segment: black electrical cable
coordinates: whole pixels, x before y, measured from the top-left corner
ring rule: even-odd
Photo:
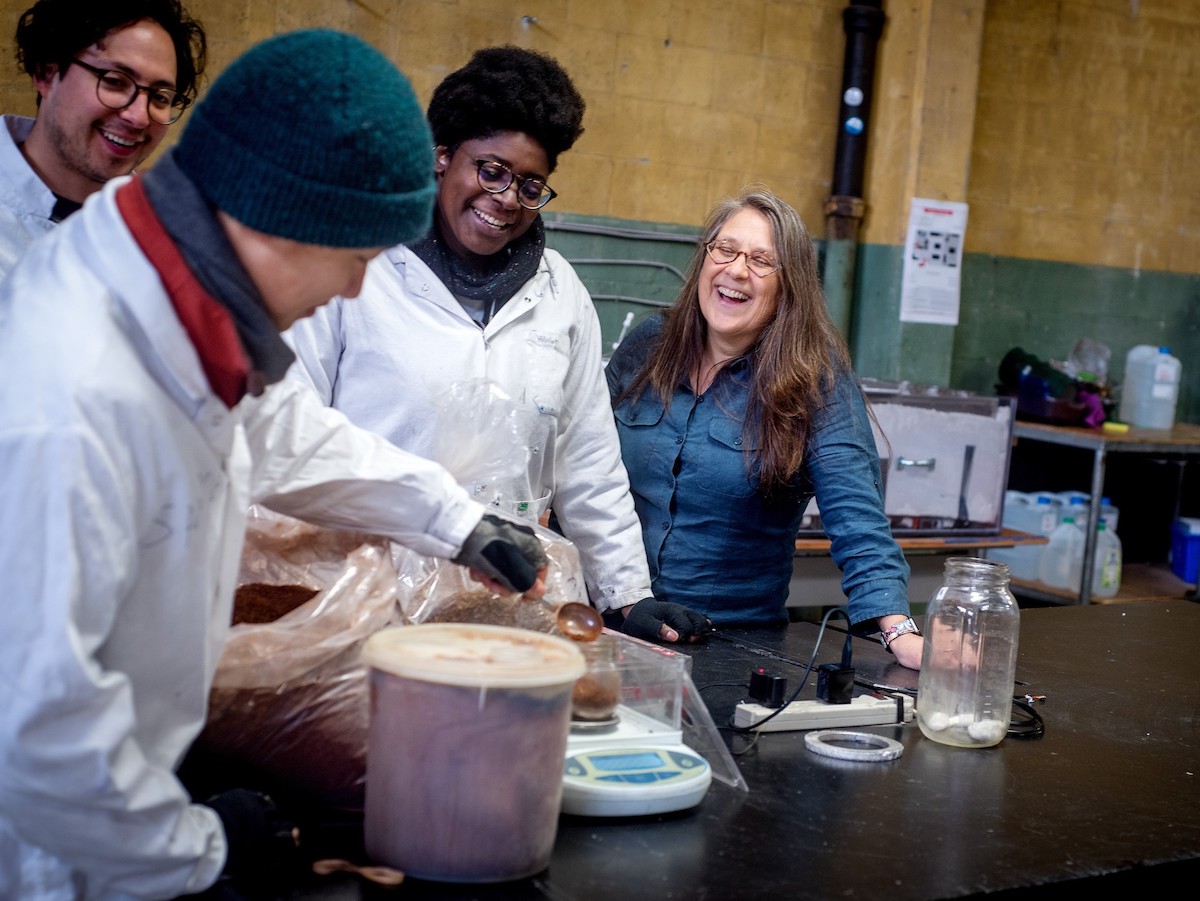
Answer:
[[[716,687],[738,687],[744,689],[748,689],[749,685],[746,681],[718,681],[697,685],[697,691],[702,693],[708,689]]]
[[[1045,700],[1044,696],[1024,695],[1026,696],[1015,696],[1013,700],[1012,713],[1006,735],[1018,738],[1033,738],[1042,736],[1046,730],[1043,718],[1034,707],[1034,703]]]
[[[789,705],[797,699],[814,667],[828,621],[833,615],[840,615],[846,619],[848,626],[852,624],[847,613],[842,607],[835,607],[828,610],[821,619],[820,629],[812,652],[799,683],[788,699],[772,713],[750,727],[741,727],[734,725],[731,717],[727,728],[736,733],[756,733],[760,731],[761,726],[786,710]],[[841,659],[841,665],[848,668],[851,664],[852,633],[847,632]]]

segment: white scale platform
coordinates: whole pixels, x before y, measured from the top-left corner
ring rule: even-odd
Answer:
[[[705,759],[683,744],[680,732],[624,706],[617,708],[617,722],[606,725],[573,725],[564,768],[563,812],[583,816],[634,816],[664,813],[688,809],[700,803],[712,782],[712,768]]]

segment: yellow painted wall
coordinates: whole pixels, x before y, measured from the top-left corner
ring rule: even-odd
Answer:
[[[970,181],[971,220],[966,249],[1021,257],[1183,273],[1200,273],[1200,4],[1192,0],[989,0]]]
[[[888,21],[880,47],[866,185],[867,212],[861,238],[869,243],[902,244],[910,196],[915,192],[970,202],[967,252],[1183,273],[1200,273],[1200,4],[1183,0],[886,0]],[[766,183],[796,205],[818,236],[831,177],[844,39],[839,0],[290,0],[192,0],[188,7],[207,27],[212,49],[212,76],[249,43],[283,29],[318,26],[356,31],[393,58],[409,76],[422,99],[477,47],[508,42],[547,51],[565,63],[588,102],[584,136],[555,173],[556,211],[639,221],[697,225],[714,200],[751,180]],[[16,69],[9,37],[0,48],[0,103],[5,111],[32,112],[32,92]],[[8,36],[27,0],[0,0],[0,19]]]

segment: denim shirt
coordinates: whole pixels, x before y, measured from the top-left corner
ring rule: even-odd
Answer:
[[[766,499],[759,493],[757,465],[746,467],[757,451],[757,436],[743,429],[752,362],[745,356],[721,370],[705,394],[695,395],[687,385],[677,387],[666,409],[652,390],[633,402],[626,400],[614,408],[622,451],[643,533],[655,598],[688,605],[718,623],[784,623],[798,526],[810,498],[816,496],[833,559],[842,571],[842,589],[848,598],[850,619],[856,624],[888,614],[907,614],[908,565],[893,538],[883,505],[878,457],[863,396],[851,372],[837,379],[816,416],[801,469],[786,489]],[[614,403],[645,362],[661,330],[661,317],[656,315],[629,333],[609,362],[606,373]],[[812,605],[837,604],[837,598],[811,598]]]

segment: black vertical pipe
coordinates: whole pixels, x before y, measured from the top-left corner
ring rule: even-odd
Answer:
[[[850,4],[842,13],[846,38],[841,99],[831,195],[862,197],[864,163],[866,154],[877,46],[885,20],[881,0],[859,0]]]
[[[850,3],[843,13],[846,43],[831,195],[825,204],[826,226],[825,264],[823,278],[826,301],[829,313],[847,341],[851,342],[851,324],[859,226],[864,214],[863,179],[876,52],[885,19],[881,0],[860,0]]]

